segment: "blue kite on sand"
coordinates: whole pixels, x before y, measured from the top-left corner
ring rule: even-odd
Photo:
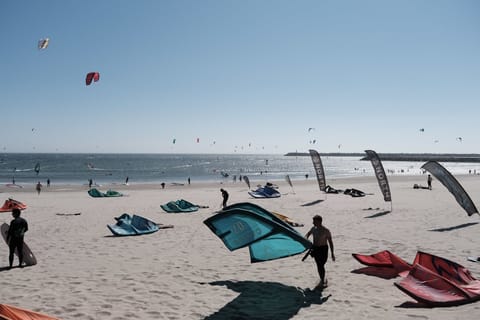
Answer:
[[[91,188],[93,189],[88,190],[88,194],[92,197],[96,198],[107,197],[122,197],[123,195],[123,194],[117,191],[112,190],[108,190],[108,191],[104,193],[95,188]]]
[[[159,227],[156,223],[141,216],[135,215],[130,216],[129,214],[125,213],[120,216],[121,217],[116,217],[117,223],[107,225],[108,229],[116,236],[124,236],[141,235],[153,233],[159,230]]]
[[[251,203],[239,203],[226,207],[215,215],[203,221],[210,229],[214,233],[220,238],[228,249],[232,251],[249,246],[251,263],[273,260],[300,254],[311,248],[312,243],[289,225],[270,212],[261,207]]]

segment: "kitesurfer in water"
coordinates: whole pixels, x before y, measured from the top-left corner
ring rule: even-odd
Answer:
[[[228,192],[222,188],[221,190],[220,188],[220,190],[222,194],[223,202],[222,201],[222,206],[224,209],[227,205],[227,203],[229,196]]]
[[[17,208],[12,209],[12,215],[14,219],[11,222],[7,234],[7,242],[9,245],[9,267],[12,268],[15,250],[16,248],[17,250],[19,261],[19,266],[22,267],[23,261],[23,253],[24,235],[27,230],[28,232],[28,224],[26,220],[20,217],[21,211]]]
[[[319,215],[315,215],[313,218],[313,227],[309,230],[305,236],[308,239],[310,235],[313,235],[313,245],[310,251],[310,254],[315,260],[320,278],[320,282],[319,287],[323,287],[327,285],[325,274],[325,265],[327,261],[328,257],[328,251],[330,246],[332,260],[335,261],[334,248],[331,234],[330,230],[322,225],[322,217]]]

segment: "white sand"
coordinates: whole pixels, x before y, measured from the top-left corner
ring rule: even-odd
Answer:
[[[412,263],[417,249],[442,256],[466,266],[476,277],[480,277],[480,263],[467,262],[466,257],[480,255],[479,241],[480,225],[478,215],[468,217],[452,196],[438,181],[433,180],[433,191],[412,188],[414,183],[426,184],[426,176],[406,177],[389,176],[393,201],[393,212],[373,218],[366,218],[391,207],[384,201],[375,178],[328,180],[334,188],[356,188],[372,194],[362,198],[320,193],[315,180],[293,181],[295,194],[285,182],[279,182],[282,198],[257,200],[248,197],[245,183],[211,184],[193,184],[189,186],[168,186],[163,190],[158,186],[148,185],[110,186],[115,190],[124,192],[128,197],[91,199],[85,187],[53,186],[37,195],[33,186],[22,189],[0,188],[1,203],[10,196],[30,206],[21,215],[28,220],[30,228],[26,235],[26,241],[38,259],[37,266],[5,270],[8,263],[8,247],[0,245],[0,302],[38,311],[64,319],[371,319],[476,319],[480,313],[480,302],[452,308],[405,308],[401,304],[412,300],[393,285],[393,281],[351,272],[363,266],[351,257],[351,252],[368,254],[387,249]],[[310,228],[312,215],[322,214],[325,225],[332,231],[337,260],[326,263],[329,286],[320,294],[309,291],[319,282],[313,258],[301,262],[302,255],[256,264],[249,263],[248,248],[229,252],[223,244],[202,222],[219,208],[221,201],[220,186],[230,192],[230,203],[250,201],[273,211],[279,212],[306,225],[297,230],[303,234]],[[134,237],[113,237],[106,226],[124,212],[142,215],[159,223],[175,225],[173,229],[165,229],[150,235]],[[179,198],[210,207],[191,214],[166,214],[159,205]],[[475,202],[480,197],[480,182],[477,176],[457,177]],[[11,220],[10,213],[0,213],[0,222]],[[55,213],[82,213],[78,216],[60,216]],[[301,206],[317,200],[326,200],[309,206]],[[443,232],[431,230],[451,228]]]

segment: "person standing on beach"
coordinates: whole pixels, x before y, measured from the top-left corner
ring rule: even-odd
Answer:
[[[428,189],[431,190],[432,190],[432,178],[430,174],[428,174],[427,181]]]
[[[222,194],[223,202],[222,201],[222,206],[224,209],[227,205],[227,203],[229,196],[228,192],[222,188],[221,190],[220,188],[220,190]]]
[[[26,220],[20,217],[21,211],[17,208],[12,209],[12,215],[14,219],[11,222],[7,234],[7,242],[9,246],[9,267],[12,268],[13,264],[15,249],[17,249],[18,256],[19,260],[19,266],[22,267],[23,261],[23,253],[24,235],[28,230],[28,224]]]
[[[313,226],[304,237],[308,239],[310,235],[313,235],[313,245],[311,249],[310,254],[315,260],[320,278],[320,282],[319,287],[325,287],[327,284],[325,276],[325,265],[327,261],[328,257],[328,251],[330,246],[332,260],[335,261],[334,247],[330,230],[322,225],[322,217],[319,215],[315,215],[313,218]]]
[[[41,191],[42,187],[42,184],[40,182],[39,180],[36,186],[36,190],[38,194],[39,195]]]

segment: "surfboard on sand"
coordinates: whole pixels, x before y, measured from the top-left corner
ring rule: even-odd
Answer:
[[[37,261],[34,255],[26,243],[24,241],[23,248],[23,261],[25,265],[29,266],[36,265]],[[1,232],[3,238],[7,244],[8,246],[7,239],[7,235],[9,227],[8,223],[3,223],[0,228]],[[18,258],[18,253],[15,249],[15,253]]]

